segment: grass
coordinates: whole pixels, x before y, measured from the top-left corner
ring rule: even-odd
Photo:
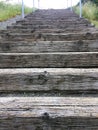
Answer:
[[[0,2],[0,21],[4,21],[8,19],[16,16],[16,15],[20,15],[21,13],[21,5],[19,4],[11,5],[13,4],[7,4],[3,2]],[[32,12],[33,9],[25,6],[25,14]]]
[[[91,22],[97,27],[98,27],[98,6],[97,6],[93,3],[92,2],[88,2],[84,4],[82,9],[83,17],[86,18]],[[77,6],[75,7],[74,8],[75,11],[78,15],[79,13],[79,7]]]
[[[91,24],[92,22],[98,29],[98,21],[94,20],[91,20]]]

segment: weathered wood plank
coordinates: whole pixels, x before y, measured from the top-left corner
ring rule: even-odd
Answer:
[[[93,67],[91,68],[96,67],[98,67],[98,52],[67,52],[65,53],[0,53],[0,68],[22,68],[27,67],[31,68],[32,67],[36,68],[37,67],[44,68],[46,67],[51,68],[55,68],[55,67],[59,68],[74,67]]]
[[[78,40],[76,41],[52,41],[54,42],[48,41],[41,41],[31,42],[21,41],[19,42],[15,41],[17,42],[13,41],[1,41],[0,44],[0,53],[6,52],[9,53],[7,52],[14,53],[35,53],[50,52],[94,52],[98,51],[98,40]]]
[[[66,23],[70,22],[77,22],[75,23],[82,22],[87,23],[88,21],[87,22],[83,19],[82,19],[76,18],[78,19],[69,20],[71,19],[67,19],[61,20],[63,19],[58,19],[57,21],[52,19],[50,20],[44,19],[44,22],[41,18],[41,20],[38,20],[34,19],[30,20],[27,19],[21,20],[16,21],[16,24],[20,24],[25,23],[29,24],[30,23],[41,23],[45,22],[45,23],[58,22],[66,22],[64,23],[68,22]],[[76,21],[76,20],[77,20],[78,21]]]
[[[0,33],[2,35],[4,35],[12,33],[32,33],[30,34],[35,33],[39,33],[37,34],[41,33],[39,34],[44,33],[70,33],[70,31],[74,33],[76,33],[80,32],[78,33],[82,32],[86,33],[84,32],[93,32],[98,30],[95,28],[90,27],[82,28],[84,27],[80,27],[78,28],[65,28],[67,29],[63,28],[62,29],[54,28],[46,29],[48,28],[44,29],[38,29],[26,28],[16,29],[18,28],[12,29],[7,29],[5,33],[5,30],[1,30]]]
[[[31,40],[36,41],[36,40],[47,41],[65,41],[70,40],[68,41],[75,40],[94,40],[98,39],[98,32],[91,32],[93,33],[85,32],[86,33],[82,32],[80,33],[51,33],[53,34],[49,33],[38,33],[40,34],[36,33],[32,34],[33,33],[10,33],[6,35],[3,36],[4,39],[7,38],[10,40],[28,40],[26,41],[30,40],[33,41]]]
[[[16,23],[12,25],[15,25],[15,24],[21,24],[22,25],[32,24],[33,25],[33,24],[39,24],[39,25],[41,24],[42,25],[42,24],[54,24],[54,23],[59,23],[60,24],[60,23],[63,23],[63,24],[68,24],[69,27],[69,24],[73,23],[72,24],[90,24],[90,22],[83,19],[78,19],[78,18],[76,19],[75,20],[73,19],[73,20],[69,19],[68,20],[66,19],[66,20],[61,20],[61,19],[58,19],[58,20],[45,20],[43,21],[43,20],[32,20],[31,22],[30,20],[26,19],[26,20],[16,21]],[[68,24],[68,23],[70,23]]]
[[[65,16],[64,18],[64,15],[62,16],[59,15],[59,17],[56,17],[52,15],[52,17],[48,16],[49,17],[43,16],[39,17],[41,16],[37,17],[39,16],[35,17],[36,16],[28,17],[26,18],[29,20],[33,20],[31,19],[38,20],[43,20],[43,18],[46,20],[50,20],[51,19],[52,20],[56,20],[61,19],[66,20],[66,19],[68,20],[72,19],[70,20],[75,20],[79,19],[79,16],[71,16],[73,15],[69,16]],[[25,19],[24,18],[24,20],[25,20]]]
[[[43,19],[38,19],[37,21],[34,17],[32,20],[28,19],[27,19],[16,21],[16,24],[20,24],[25,23],[29,24],[30,23],[40,23],[38,24],[45,23],[50,23],[54,22],[55,24],[55,22],[60,23],[86,23],[91,24],[90,21],[87,20],[87,19],[76,17],[78,18],[68,19],[57,19],[59,20],[50,19],[52,20],[48,19],[44,19],[44,22]]]
[[[11,29],[16,29],[14,28],[22,29],[26,29],[30,28],[35,29],[43,29],[48,28],[49,29],[56,28],[61,29],[66,28],[64,29],[72,28],[72,29],[77,27],[78,28],[83,28],[90,27],[94,27],[92,25],[88,24],[80,24],[82,25],[77,24],[73,24],[71,25],[70,23],[70,26],[66,25],[67,24],[63,25],[65,24],[59,25],[54,24],[53,26],[53,24],[47,25],[49,24],[45,25],[44,24],[42,25],[32,25],[26,24],[28,25],[22,25],[20,24],[18,25],[9,26],[6,28]]]
[[[84,97],[85,98],[81,97],[82,98],[78,97],[5,97],[1,97],[0,100],[0,116],[2,119],[6,117],[40,117],[46,113],[48,113],[50,117],[79,117],[96,117],[97,119],[98,115],[98,98],[94,98],[88,97],[90,98]]]
[[[55,22],[50,21],[52,22],[41,22],[35,23],[37,22],[33,23],[35,22],[29,23],[24,22],[26,23],[16,24],[12,25],[15,26],[13,25],[17,26],[20,25],[30,27],[39,27],[43,26],[41,27],[46,26],[47,26],[51,27],[49,26],[54,27],[66,27],[67,26],[71,27],[78,26],[76,27],[83,26],[89,26],[89,27],[93,25],[86,23],[82,22],[78,23],[80,22],[76,23],[78,22],[63,22],[63,20],[61,25],[61,22],[56,21],[58,22],[55,21]]]
[[[57,91],[60,93],[63,91],[73,91],[73,94],[76,90],[78,95],[79,92],[78,91],[82,91],[82,93],[86,91],[86,93],[90,91],[91,94],[94,91],[98,92],[98,69],[62,69],[64,68],[58,69],[53,68],[47,69],[48,68],[43,69],[39,69],[35,68],[33,69],[0,69],[0,92],[12,92],[10,93],[17,92],[27,91],[31,92],[35,91],[40,93],[41,92],[45,93],[46,92],[51,93],[55,91]],[[67,95],[67,92],[66,93]]]
[[[56,33],[53,34],[49,33],[44,33],[46,34],[43,33],[41,37],[43,40],[48,41],[60,41],[73,40],[81,40],[79,39],[84,40],[93,40],[98,39],[98,32],[91,32],[93,33],[89,32],[84,32],[86,33],[82,32],[80,33],[68,33],[70,34],[66,33],[61,34],[63,33],[58,34]]]
[[[90,117],[87,118],[83,117],[74,117],[58,118],[54,118],[44,119],[43,117],[41,118],[31,118],[23,117],[25,118],[17,117],[18,118],[14,117],[7,117],[9,118],[0,119],[0,130],[32,130],[30,129],[35,130],[98,130],[98,118],[94,118]]]

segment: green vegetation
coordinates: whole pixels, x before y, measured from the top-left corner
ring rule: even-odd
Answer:
[[[97,5],[98,7],[98,0],[82,0],[82,2],[83,4],[89,2],[89,1]]]
[[[21,13],[21,5],[19,4],[11,5],[13,4],[7,4],[3,2],[0,2],[0,21],[3,21],[16,16],[16,15],[20,15]],[[25,6],[25,14],[32,12],[32,8],[30,8]]]
[[[98,21],[92,20],[91,19],[91,23],[93,23],[98,29]]]
[[[94,24],[95,24],[96,27],[98,27],[98,6],[94,3],[89,1],[89,2],[83,4],[83,17],[87,18],[88,19]],[[79,14],[79,6],[75,6],[77,7],[74,7],[75,12]]]

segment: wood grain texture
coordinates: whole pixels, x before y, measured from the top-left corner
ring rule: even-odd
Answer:
[[[77,32],[69,33],[65,33],[67,32],[61,33],[37,33],[39,32],[32,34],[34,33],[10,33],[6,35],[2,36],[2,39],[6,39],[14,41],[16,40],[20,40],[24,41],[22,40],[26,41],[24,40],[30,41],[28,40],[34,41],[38,40],[43,41],[64,41],[79,40],[98,40],[98,34],[97,30],[96,32],[91,32],[93,33],[86,31],[84,32],[79,33],[81,32],[79,32],[75,33]],[[25,27],[22,26],[22,28],[26,29],[25,28]],[[46,26],[44,29],[47,28]],[[33,30],[35,29],[33,28],[32,28]],[[38,31],[40,29],[39,27]],[[70,30],[71,31],[74,29]],[[78,29],[80,29],[79,27]]]
[[[64,28],[60,29],[56,28],[48,28],[50,29],[46,28],[44,29],[40,29],[26,28],[17,29],[19,28],[9,29],[7,29],[5,33],[5,30],[1,30],[0,32],[0,36],[1,34],[2,36],[7,34],[14,33],[32,33],[30,34],[37,33],[39,34],[44,33],[70,33],[71,32],[76,33],[85,32],[83,33],[88,32],[94,32],[98,30],[98,29],[90,27],[82,28],[84,27],[81,27],[77,28]]]
[[[8,27],[8,31],[0,31],[0,96],[7,96],[5,97],[0,97],[0,130],[98,130],[98,29],[95,29],[88,21],[81,18],[72,11],[66,10],[38,10],[36,12],[26,16],[22,22],[18,22],[12,26]],[[85,94],[80,97],[79,92]],[[37,97],[39,93],[41,93],[39,98]],[[49,93],[52,97],[47,97]],[[28,94],[24,97],[23,93]],[[92,94],[89,96],[86,94],[88,93]],[[54,95],[58,93],[58,97]],[[62,95],[59,95],[60,92]],[[70,93],[74,95],[70,95]],[[64,97],[60,97],[63,95]]]
[[[57,117],[91,117],[98,117],[98,98],[94,98],[88,97],[90,98],[71,97],[73,98],[69,97],[4,97],[0,98],[0,115],[2,119],[6,117],[40,117],[46,113],[48,113],[50,117],[54,118]]]
[[[53,41],[55,42],[47,41],[39,41],[33,42],[19,41],[21,42],[15,41],[17,42],[13,41],[4,41],[0,42],[0,53],[4,53],[2,52],[9,53],[7,52],[12,53],[17,53],[15,52],[20,53],[35,53],[50,52],[94,52],[98,51],[98,40],[77,40],[75,41]]]
[[[41,118],[31,118],[23,117],[25,118],[17,117],[18,118],[14,117],[7,117],[9,118],[0,119],[0,130],[98,130],[98,118],[94,118],[90,117],[86,118],[87,117],[74,117],[58,118],[54,118],[44,119],[43,117]]]
[[[89,32],[84,32],[86,33],[82,32],[80,33],[72,33],[66,34],[68,33],[63,33],[58,34],[56,33],[52,34],[50,33],[51,34],[47,33],[44,34],[43,32],[41,39],[42,37],[42,39],[48,41],[46,40],[51,41],[60,41],[73,40],[81,40],[79,39],[84,40],[93,40],[98,39],[98,32],[91,32],[93,33]]]
[[[48,68],[40,69],[35,68],[33,69],[0,69],[0,92],[11,92],[13,93],[14,91],[19,92],[25,91],[34,92],[32,91],[42,92],[44,93],[48,91],[48,93],[55,92],[53,91],[58,91],[59,93],[65,91],[73,91],[74,94],[74,91],[81,91],[85,93],[86,90],[86,93],[92,90],[93,91],[98,91],[98,69],[62,69],[64,68],[58,69],[53,68],[47,69]],[[77,93],[78,95],[78,92]]]
[[[48,27],[55,28],[59,27],[60,28],[64,27],[68,27],[69,25],[70,24],[70,27],[76,27],[74,26],[80,27],[78,26],[82,27],[80,26],[84,27],[88,26],[86,27],[91,27],[91,25],[86,23],[81,23],[83,22],[77,23],[79,24],[72,22],[74,23],[63,23],[62,21],[62,24],[61,24],[57,22],[54,22],[50,23],[52,22],[47,23],[49,22],[45,23],[44,22],[42,23],[37,23],[39,24],[35,23],[31,23],[27,24],[29,23],[16,24],[15,26],[19,27],[18,26],[18,25],[27,26],[27,28],[31,28],[29,27],[33,28],[32,27],[38,28],[39,26],[39,28]],[[14,26],[14,25],[13,24],[13,26]]]
[[[80,22],[87,23],[91,23],[86,19],[77,17],[74,19],[60,19],[56,20],[52,19],[51,20],[49,19],[44,19],[44,21],[41,19],[36,20],[35,18],[31,20],[27,19],[29,18],[25,18],[22,20],[17,20],[15,24],[16,24],[29,23],[27,24],[32,23],[44,23],[45,21],[45,23],[58,22],[62,22],[66,23],[67,22],[68,23],[73,22],[77,23]]]
[[[53,68],[57,67],[58,68],[75,67],[93,67],[91,68],[96,67],[98,67],[98,52],[67,52],[65,53],[0,53],[0,68],[22,68],[27,67],[31,68],[34,67],[34,68],[39,67],[46,68],[44,67],[48,68],[52,68],[53,66]]]
[[[81,25],[82,24],[83,25],[84,24],[85,25],[85,24],[91,24],[88,22],[83,20],[76,19],[72,21],[72,20],[44,20],[44,21],[43,20],[32,20],[33,21],[23,20],[23,21],[18,21],[14,25],[26,25],[29,24],[29,25],[44,25],[44,24],[53,25],[56,24],[56,25],[59,24],[60,25],[62,23],[62,24],[65,24],[69,26],[69,24],[73,24],[73,25],[78,24],[79,25],[79,24]],[[77,21],[76,21],[77,20]]]

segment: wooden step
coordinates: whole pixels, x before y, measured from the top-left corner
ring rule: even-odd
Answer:
[[[41,19],[32,18],[32,20],[28,19],[27,18],[22,20],[16,21],[16,24],[21,23],[26,23],[24,22],[28,23],[32,23],[45,22],[62,22],[60,23],[64,22],[68,22],[66,23],[70,22],[68,23],[73,22],[77,22],[75,23],[80,22],[89,23],[90,25],[90,23],[87,19],[76,17],[78,18],[72,19],[64,19],[62,18],[57,20],[51,19],[52,20],[48,19],[43,19],[45,20]]]
[[[62,28],[63,29],[54,28],[46,29],[48,28],[42,29],[35,29],[29,28],[25,29],[27,28],[22,28],[20,29],[16,28],[12,29],[10,28],[5,31],[6,30],[0,30],[0,35],[3,35],[11,33],[35,33],[35,32],[39,34],[40,32],[40,34],[43,33],[70,33],[71,32],[76,33],[80,32],[78,33],[82,32],[86,33],[84,32],[94,32],[98,31],[98,29],[96,28],[88,27],[84,28],[80,27],[82,28],[78,27],[80,28],[66,28],[68,29]]]
[[[17,26],[20,25],[29,27],[30,26],[31,27],[36,26],[34,27],[38,26],[42,26],[44,25],[48,26],[46,25],[50,26],[48,25],[53,26],[57,26],[61,27],[64,26],[62,27],[70,26],[71,27],[76,25],[77,26],[91,26],[91,24],[86,23],[82,22],[78,23],[80,22],[76,23],[78,22],[67,22],[69,23],[65,22],[67,23],[63,22],[62,21],[62,25],[60,24],[61,22],[45,22],[47,23],[43,22],[40,22],[36,23],[38,22],[33,23],[35,22],[29,23],[31,22],[27,23],[15,24],[12,26],[17,25]]]
[[[0,95],[6,95],[10,94],[15,95],[22,94],[23,96],[23,92],[25,92],[24,96],[29,95],[34,95],[35,92],[35,96],[38,95],[45,95],[50,96],[48,95],[54,96],[58,95],[60,96],[81,95],[81,96],[85,95],[85,96],[89,95],[98,96],[98,69],[76,69],[70,68],[66,69],[62,68],[59,69],[55,68],[43,68],[45,69],[39,68],[29,69],[25,69],[21,68],[23,69],[0,69]]]
[[[80,18],[78,17],[80,16],[75,16],[71,15],[67,16],[69,15],[65,16],[66,15],[60,16],[54,16],[54,13],[51,17],[51,15],[47,16],[41,16],[43,15],[39,16],[34,16],[30,17],[32,16],[26,18],[29,20],[33,20],[31,19],[40,20],[45,20],[43,19],[50,20],[51,19],[52,20],[56,20],[60,19],[64,20],[69,19],[70,20],[71,19],[72,20]],[[24,20],[25,20],[25,19],[24,18]]]
[[[42,29],[49,28],[53,28],[53,26],[51,25],[38,25],[34,26],[36,25],[30,26],[32,25],[25,25],[27,26],[23,25],[25,26],[19,25],[14,25],[12,26],[7,26],[7,29],[14,29],[18,28],[19,29],[31,28],[34,29],[32,28],[37,29]]]
[[[47,29],[56,28],[60,29],[64,28],[66,29],[67,28],[77,28],[75,27],[79,28],[92,27],[94,27],[92,25],[88,24],[84,24],[78,25],[80,24],[76,24],[72,25],[74,24],[69,24],[69,27],[67,24],[63,25],[65,24],[59,25],[61,24],[57,25],[56,26],[56,22],[55,24],[52,24],[48,25],[50,24],[45,25],[47,24],[39,25],[28,25],[30,24],[24,25],[16,25],[6,27],[9,29],[14,29],[18,28],[19,29],[23,29],[27,28],[28,30],[28,28],[37,29],[42,29],[49,28]]]
[[[52,12],[46,12],[42,13],[44,12],[40,13],[42,12],[38,13],[40,12],[35,13],[35,12],[31,14],[26,16],[25,18],[29,19],[27,18],[34,18],[32,17],[39,18],[45,18],[43,17],[48,18],[58,18],[59,20],[59,17],[63,17],[61,18],[65,17],[64,18],[72,16],[71,18],[74,17],[80,17],[78,15],[73,12],[68,12],[68,13],[65,11],[66,12],[62,11],[63,12],[55,11],[56,12],[50,11]]]
[[[59,33],[61,34],[53,33],[55,34],[51,33],[53,34],[49,33],[41,34],[41,38],[46,41],[60,41],[73,40],[93,40],[98,39],[98,32],[82,32],[78,33]]]
[[[48,41],[40,41],[32,42],[26,41],[28,42],[24,41],[8,41],[2,40],[0,43],[0,53],[26,53],[30,52],[28,53],[36,53],[51,52],[97,52],[98,50],[98,40],[82,40],[66,41],[52,41],[54,42]]]
[[[30,68],[35,67],[50,68],[54,67],[52,68],[58,67],[56,68],[77,67],[75,68],[79,67],[81,68],[83,67],[87,68],[90,67],[88,68],[98,67],[98,52],[68,52],[64,53],[0,53],[0,68],[21,68],[28,67]]]
[[[67,129],[74,130],[97,130],[98,128],[98,98],[93,98],[67,97],[69,98],[65,97],[4,97],[0,98],[0,129],[3,130],[27,130],[44,130],[42,129],[47,130],[63,130]]]
[[[87,28],[86,30],[83,28],[69,29],[71,28],[67,29],[55,29],[57,28],[53,29],[31,29],[33,28],[25,29],[26,28],[19,29],[15,28],[17,29],[7,29],[6,31],[4,30],[0,30],[0,35],[5,35],[9,33],[36,33],[34,32],[39,33],[61,33],[73,31],[71,32],[77,32],[75,33],[82,31],[80,32],[85,31],[93,31],[93,32],[97,30],[93,29],[92,30],[92,26],[91,28]]]
[[[22,40],[33,41],[39,40],[42,41],[64,41],[79,40],[94,40],[98,39],[98,33],[97,31],[95,32],[80,32],[74,33],[76,32],[72,33],[39,33],[39,34],[35,32],[36,33],[9,33],[5,35],[2,34],[1,36],[1,40],[4,39],[13,40],[13,41],[17,40],[24,41]]]
[[[50,118],[61,117],[94,117],[98,117],[98,108],[97,110],[98,104],[98,98],[88,97],[54,97],[12,97],[14,98],[8,97],[1,97],[0,100],[0,114],[2,117],[0,118],[5,118],[10,116],[17,117],[41,117],[44,113],[48,113],[50,117]]]
[[[15,117],[17,118],[11,117],[7,117],[9,118],[0,119],[0,129],[3,130],[32,130],[30,129],[35,130],[98,130],[98,118],[88,117],[68,117],[64,118],[60,117],[58,118],[57,116],[57,118],[45,119],[42,117],[35,118],[21,117]],[[47,116],[47,113],[46,114]]]
[[[71,23],[75,23],[76,24],[81,23],[90,24],[90,22],[86,20],[82,19],[79,19],[71,20],[70,19],[66,20],[68,19],[64,20],[59,19],[57,20],[43,20],[45,21],[41,20],[33,20],[31,21],[27,19],[25,20],[16,21],[16,24],[43,24],[50,23],[48,24],[53,23],[60,23],[58,24],[63,23],[68,23],[66,24]],[[15,23],[14,22],[14,24],[15,24]]]

